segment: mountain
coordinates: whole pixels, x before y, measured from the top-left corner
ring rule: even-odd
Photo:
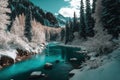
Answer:
[[[59,26],[64,27],[69,18],[68,17],[64,17],[64,16],[60,14],[57,14],[55,15],[58,22]]]
[[[7,14],[9,15],[11,20],[11,24],[10,24],[8,29],[9,31],[16,17],[17,16],[18,16],[23,13],[23,14],[28,15],[26,14],[31,13],[31,17],[33,21],[34,18],[37,22],[39,22],[43,25],[49,26],[52,27],[58,27],[58,25],[59,27],[58,22],[55,16],[50,12],[48,12],[42,9],[35,5],[31,2],[28,0],[9,0],[9,5],[8,6],[11,10],[12,11],[11,14]]]

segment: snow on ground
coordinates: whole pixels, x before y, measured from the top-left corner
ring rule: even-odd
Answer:
[[[72,78],[69,79],[72,80],[120,80],[120,49],[118,49],[112,52],[112,53],[105,56],[98,57],[98,60],[102,59],[101,60],[101,65],[100,65],[96,68],[92,68],[91,69],[90,64],[85,66],[84,67],[80,69],[76,69],[71,71],[72,73],[76,73],[75,74]],[[95,62],[93,65],[96,64]],[[95,61],[97,61],[96,59]]]
[[[16,49],[13,48],[13,49],[0,49],[0,57],[2,57],[2,56],[6,56],[12,59],[15,61],[15,59],[16,59],[17,55],[18,52],[16,51]],[[37,44],[35,48],[35,45],[33,45],[31,46],[31,45],[24,45],[24,49],[21,50],[24,50],[30,52],[30,53],[41,53],[43,49],[45,48],[45,45],[42,45],[42,44],[38,46]],[[21,48],[20,49],[21,49]]]
[[[17,56],[17,51],[15,50],[0,50],[0,56],[6,56],[14,60],[14,62]]]
[[[80,48],[84,49],[84,47],[79,45],[77,45],[65,44],[64,43],[62,44],[63,43],[59,44],[58,45],[66,47],[76,48]]]

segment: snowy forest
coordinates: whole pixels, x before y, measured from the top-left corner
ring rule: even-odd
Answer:
[[[50,12],[39,6],[34,4],[32,0],[0,0],[0,80],[120,80],[120,68],[119,70],[120,64],[120,0],[78,0],[80,5],[79,8],[79,16],[75,10],[72,17],[65,17],[64,15],[60,14],[55,15],[54,13]],[[63,0],[66,2],[71,0]],[[58,3],[61,4],[63,3]]]

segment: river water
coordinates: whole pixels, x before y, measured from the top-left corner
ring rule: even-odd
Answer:
[[[65,47],[59,46],[55,44],[50,45],[46,47],[48,48],[46,49],[40,54],[34,56],[27,60],[16,63],[1,70],[0,71],[0,80],[12,80],[10,79],[19,80],[29,80],[30,73],[34,71],[41,71],[46,74],[47,74],[48,77],[44,79],[32,79],[35,80],[68,80],[68,75],[69,71],[73,69],[74,68],[76,68],[79,64],[80,66],[81,59],[83,58],[80,54],[78,55],[75,54],[75,51],[81,50],[79,48],[75,48]],[[53,65],[53,69],[49,70],[45,70],[43,67],[46,62],[52,63]],[[70,62],[69,59],[75,57],[79,58],[78,59],[78,61],[74,63]],[[54,62],[57,60],[61,61],[58,63]]]

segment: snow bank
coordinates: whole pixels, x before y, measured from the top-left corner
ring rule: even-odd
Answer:
[[[17,51],[15,50],[0,50],[0,56],[3,57],[1,56],[6,56],[14,60],[14,62],[17,56]]]
[[[66,47],[76,48],[80,48],[84,49],[84,47],[79,45],[71,45],[67,44],[67,45],[60,43],[62,44],[58,44],[58,45]]]
[[[119,80],[120,78],[119,73],[120,75],[120,68],[119,70],[120,66],[120,53],[119,55],[120,51],[118,48],[117,50],[116,50],[110,54],[105,58],[102,58],[102,62],[105,63],[103,65],[98,67],[99,68],[93,69],[91,69],[89,68],[85,70],[86,69],[81,70],[83,69],[76,69],[70,72],[75,73],[75,75],[71,78],[69,79],[72,80]]]

